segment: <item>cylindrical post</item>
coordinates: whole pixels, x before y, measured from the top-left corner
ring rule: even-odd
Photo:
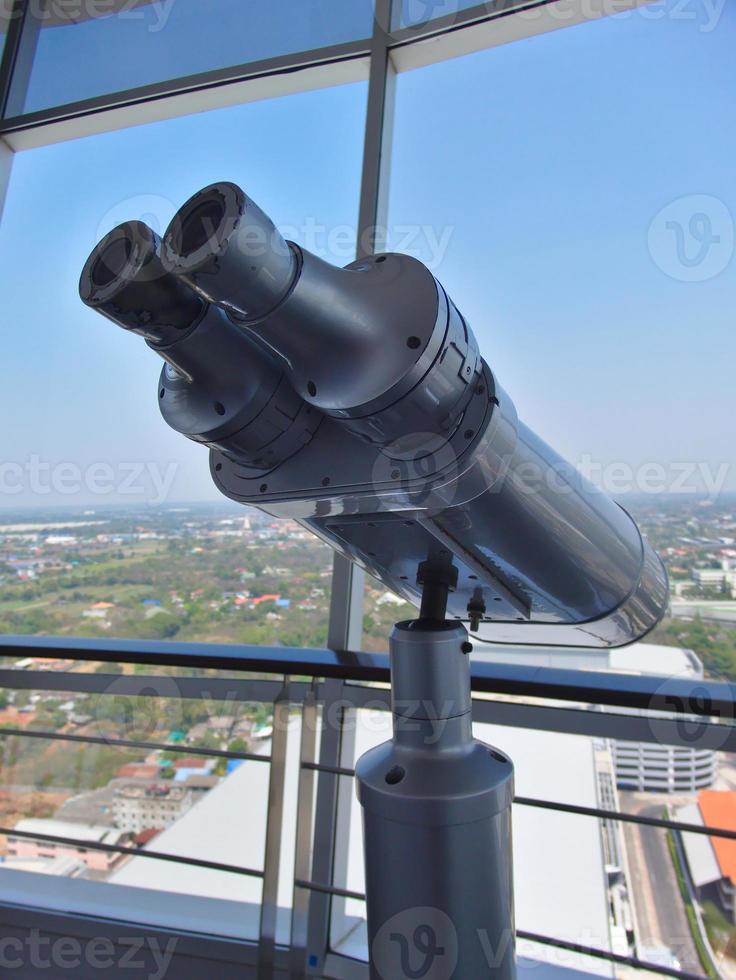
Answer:
[[[371,980],[489,980],[515,980],[511,806],[513,795],[513,765],[502,753],[472,738],[468,633],[461,624],[415,621],[398,624],[391,637],[394,739],[366,753],[357,764],[358,793],[363,811],[367,906]]]

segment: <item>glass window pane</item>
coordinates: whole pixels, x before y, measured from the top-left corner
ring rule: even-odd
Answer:
[[[192,866],[187,859],[258,871],[264,867],[271,739],[259,736],[259,723],[268,718],[273,726],[273,706],[268,702],[212,701],[203,690],[201,699],[178,699],[175,680],[162,674],[145,683],[161,692],[161,697],[119,695],[113,689],[101,695],[4,689],[3,736],[0,740],[0,826],[8,831],[0,840],[1,873],[22,872],[126,887],[107,898],[124,906],[136,896],[145,903],[148,924],[172,925],[183,910],[175,895],[207,898],[212,905],[213,932],[253,939],[258,937],[262,883],[259,877],[218,869]],[[285,869],[293,850],[300,733],[298,716],[289,720],[284,848]],[[291,890],[280,889],[279,942],[287,942]],[[241,760],[202,754],[206,749],[263,757]],[[68,901],[85,902],[85,887],[67,890]],[[146,855],[147,850],[183,859],[164,863]],[[94,843],[136,851],[131,853],[95,849]],[[142,742],[139,748],[116,746],[121,739]],[[167,894],[155,900],[144,897],[151,890]],[[75,738],[105,740],[100,744],[71,741]],[[8,727],[37,735],[8,734]],[[36,835],[63,838],[57,841],[39,839]]]
[[[704,615],[726,627],[736,619],[736,583],[733,511],[736,393],[730,377],[736,351],[731,312],[736,301],[733,252],[736,191],[732,175],[736,133],[725,121],[732,116],[736,67],[732,56],[736,35],[736,10],[728,6],[685,14],[670,1],[538,36],[399,75],[390,202],[391,245],[428,263],[472,325],[485,357],[525,423],[633,513],[670,568],[675,620],[651,641],[692,647],[712,671],[722,643],[733,651],[733,639],[709,641],[707,631],[682,627],[682,618]],[[678,82],[680,58],[692,65],[692,80],[684,92]],[[656,105],[640,93],[657,89]]]
[[[662,828],[518,803],[513,806],[514,892],[517,930],[626,956],[636,955],[644,961],[701,975],[710,971],[701,929],[705,930],[720,961],[733,939],[732,896],[718,862],[723,840],[669,831]],[[505,752],[514,761],[516,798],[622,813],[642,818],[667,818],[686,823],[728,829],[733,826],[732,757],[693,741],[686,747],[661,744],[653,733],[651,742],[641,743],[475,722],[474,737]],[[344,794],[337,832],[342,845],[336,865],[336,886],[362,895],[365,889],[361,812],[356,793]],[[356,960],[368,959],[365,901],[333,898],[331,939],[336,952]],[[517,952],[527,970],[541,963],[592,975],[614,976],[611,963],[537,942],[518,940]],[[389,712],[361,710],[355,713],[355,758],[392,736]],[[635,756],[640,782],[632,785],[626,755]],[[709,774],[692,778],[694,758],[699,758]],[[647,760],[659,753],[665,761],[662,776]],[[689,743],[693,730],[683,726],[684,737]]]
[[[521,418],[569,459],[586,463],[613,493],[674,489],[675,462],[696,464],[683,490],[699,477],[699,489],[707,491],[698,463],[714,481],[725,472],[728,482],[715,488],[736,490],[733,425],[736,391],[729,378],[736,349],[731,313],[736,299],[736,280],[732,274],[736,188],[732,176],[736,131],[725,122],[732,114],[736,67],[732,54],[736,35],[736,9],[726,6],[709,18],[680,16],[674,1],[538,36],[398,76],[395,145],[389,216],[396,248],[404,244],[427,261],[471,323],[491,367],[516,404]],[[675,52],[688,59],[694,70],[685,94],[677,85],[680,70]],[[681,379],[686,383],[688,403],[699,405],[697,413],[684,411]],[[640,95],[654,86],[659,92],[656,107]],[[663,475],[645,464],[660,464]]]
[[[5,3],[0,6],[0,58],[2,57],[11,19],[10,12],[10,3]]]
[[[326,645],[332,552],[292,521],[279,521],[221,498],[210,477],[207,450],[170,430],[159,414],[157,383],[162,364],[140,338],[122,331],[83,306],[78,295],[78,279],[86,256],[102,235],[124,220],[142,219],[162,233],[176,209],[194,192],[215,180],[230,179],[242,185],[290,238],[336,263],[348,264],[354,257],[367,85],[361,83],[201,114],[29,151],[16,157],[4,212],[0,249],[5,316],[4,380],[0,408],[15,423],[4,430],[0,491],[0,632],[148,638],[309,646]]]
[[[109,15],[110,0],[93,0],[84,17],[71,18],[66,2],[60,14],[53,3],[42,24],[26,99],[17,98],[26,113],[194,74],[367,37],[372,34],[373,0],[248,0],[213,0],[204,4],[199,0],[156,0],[152,2],[113,1],[118,12]]]

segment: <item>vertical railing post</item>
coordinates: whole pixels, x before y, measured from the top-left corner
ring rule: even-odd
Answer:
[[[337,821],[340,777],[332,772],[320,770],[317,782],[317,794],[314,815],[314,831],[312,849],[311,880],[320,884],[331,885],[333,881],[336,845],[338,829]],[[319,760],[320,765],[335,768],[340,766],[344,751],[344,683],[340,680],[327,680],[324,685]],[[307,928],[307,974],[319,976],[330,944],[331,896],[313,890],[310,894]]]
[[[348,872],[350,861],[351,839],[351,824],[355,794],[355,783],[353,778],[342,777],[337,780],[336,790],[335,845],[332,864],[332,874],[331,883],[338,888],[349,890]],[[344,704],[341,714],[341,739],[338,764],[341,769],[354,770],[356,759],[357,709]],[[340,895],[334,895],[331,902],[330,933],[338,938],[344,936],[349,926],[346,907],[349,899]]]
[[[280,864],[282,847],[287,744],[290,711],[289,688],[289,679],[285,678],[283,687],[274,704],[269,787],[268,794],[266,836],[259,942],[258,980],[272,980],[274,975]]]
[[[302,715],[300,766],[298,785],[296,838],[294,873],[295,884],[293,891],[290,958],[290,977],[294,980],[304,977],[307,965],[308,929],[310,894],[306,889],[298,887],[296,882],[311,880],[312,868],[312,852],[314,821],[314,797],[315,771],[307,766],[316,762],[317,704],[314,682],[305,698]]]

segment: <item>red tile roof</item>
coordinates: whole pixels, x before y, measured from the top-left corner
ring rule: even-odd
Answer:
[[[730,791],[704,790],[699,793],[698,801],[705,826],[736,831],[736,792]],[[736,841],[718,837],[710,837],[711,841],[722,875],[736,885]]]

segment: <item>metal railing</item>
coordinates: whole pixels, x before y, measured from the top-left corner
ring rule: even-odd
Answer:
[[[345,807],[352,794],[354,747],[348,713],[367,708],[384,712],[390,710],[389,672],[387,655],[281,648],[230,648],[213,645],[154,642],[5,637],[0,639],[0,657],[21,659],[29,657],[180,668],[182,676],[95,673],[0,667],[0,687],[10,690],[160,698],[166,697],[266,704],[275,713],[271,751],[263,754],[139,739],[13,727],[0,730],[0,740],[27,739],[113,747],[266,764],[270,769],[264,866],[251,868],[115,844],[106,844],[0,827],[1,834],[191,866],[259,878],[263,884],[258,951],[261,977],[271,976],[278,949],[276,930],[286,774],[286,749],[290,715],[302,715],[289,959],[293,975],[318,972],[330,957],[332,903],[363,898],[362,894],[345,886]],[[692,746],[694,721],[698,745],[730,751],[736,748],[736,727],[731,722],[735,702],[733,685],[591,671],[540,668],[473,661],[472,670],[475,722],[588,736]],[[736,831],[641,814],[519,796],[514,805],[727,839],[736,839]],[[519,929],[518,938],[665,975],[691,977],[691,973],[605,950]],[[231,676],[185,676],[188,668],[228,671]]]

